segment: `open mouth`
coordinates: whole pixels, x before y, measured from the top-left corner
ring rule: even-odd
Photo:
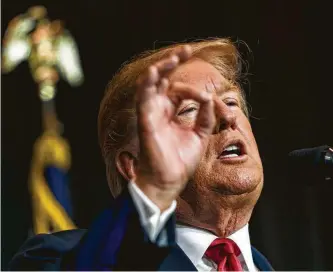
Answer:
[[[219,156],[219,159],[235,158],[240,157],[245,154],[243,145],[240,143],[232,143],[234,144],[230,144],[224,148],[222,152]]]

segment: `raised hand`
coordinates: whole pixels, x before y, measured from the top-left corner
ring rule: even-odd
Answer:
[[[161,60],[150,66],[144,74],[140,76],[137,82],[137,107],[138,129],[140,148],[137,177],[135,181],[141,190],[162,210],[168,208],[173,200],[177,197],[186,184],[189,179],[193,174],[200,160],[210,135],[215,124],[215,118],[212,94],[202,90],[197,90],[186,84],[179,82],[174,82],[170,84],[168,77],[169,74],[184,62],[190,59],[192,54],[190,46],[184,46],[177,49],[169,56]],[[200,109],[196,119],[195,127],[185,127],[175,120],[175,115],[177,109],[183,99],[189,99],[197,101],[200,105]]]

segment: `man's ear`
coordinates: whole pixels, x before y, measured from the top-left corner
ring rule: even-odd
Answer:
[[[136,171],[135,171],[137,163],[137,159],[133,154],[128,151],[124,150],[122,150],[117,153],[116,158],[116,165],[117,169],[126,180],[128,181],[132,180],[136,178]]]

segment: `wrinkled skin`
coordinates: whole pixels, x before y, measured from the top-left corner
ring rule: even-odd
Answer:
[[[177,210],[178,222],[209,230],[221,237],[225,237],[236,231],[248,222],[255,204],[261,192],[263,181],[263,170],[256,142],[248,119],[241,108],[241,96],[238,89],[233,86],[210,64],[200,59],[192,58],[190,47],[186,46],[175,50],[173,54],[151,66],[137,81],[137,125],[138,137],[125,147],[117,158],[118,170],[129,180],[134,180],[137,185],[162,211],[168,208],[174,199],[178,200]],[[241,143],[243,155],[236,159],[221,159],[220,155],[225,147],[235,141]]]
[[[262,165],[256,142],[248,119],[241,107],[241,96],[238,89],[231,86],[226,80],[212,65],[199,59],[192,60],[181,66],[171,74],[170,81],[185,83],[196,89],[203,90],[213,87],[215,108],[217,124],[213,134],[209,136],[208,144],[193,176],[178,200],[177,216],[180,222],[209,230],[223,237],[227,236],[245,225],[249,220],[253,208],[261,192],[263,180],[263,174]],[[229,141],[243,141],[247,159],[239,162],[224,161],[218,158],[224,146]],[[198,106],[194,101],[185,100],[180,107],[178,116],[179,122],[187,126],[193,126]]]

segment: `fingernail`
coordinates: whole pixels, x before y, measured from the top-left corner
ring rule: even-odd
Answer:
[[[181,54],[179,55],[182,60],[185,59],[189,58],[190,57],[192,53],[192,49],[190,45],[184,45],[182,48]]]
[[[191,52],[191,48],[192,49],[190,45],[185,45],[184,48],[184,50],[188,51],[186,52]]]
[[[168,65],[171,67],[175,66],[174,65],[178,64],[179,60],[179,57],[175,55],[172,55],[171,58],[171,63]]]

